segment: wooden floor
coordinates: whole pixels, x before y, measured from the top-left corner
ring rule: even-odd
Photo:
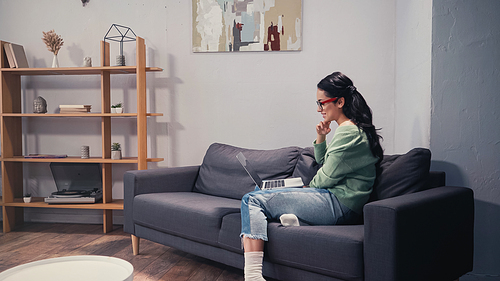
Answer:
[[[149,280],[164,280],[175,281],[186,280],[195,281],[202,280],[206,281],[243,280],[243,271],[205,259],[188,254],[181,251],[142,239],[140,245],[140,255],[133,256],[132,251],[130,234],[124,233],[121,226],[115,226],[114,230],[107,234],[102,234],[102,225],[27,223],[20,228],[8,233],[0,233],[0,272],[18,265],[34,261],[50,258],[77,255],[100,255],[116,257],[130,262],[134,267],[134,281]]]

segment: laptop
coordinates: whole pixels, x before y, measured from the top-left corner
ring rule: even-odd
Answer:
[[[50,167],[58,191],[54,192],[48,197],[45,198],[44,202],[51,204],[86,203],[95,203],[102,200],[102,180],[100,163],[67,163],[51,162]]]
[[[236,156],[240,163],[248,174],[252,179],[257,186],[262,190],[272,189],[279,188],[284,188],[303,187],[304,185],[301,177],[273,180],[262,180],[252,167],[241,151]]]

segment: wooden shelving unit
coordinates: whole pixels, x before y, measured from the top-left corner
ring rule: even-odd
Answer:
[[[139,170],[147,169],[147,162],[161,162],[164,158],[147,158],[147,116],[162,116],[162,113],[148,113],[146,99],[146,72],[163,72],[162,68],[145,66],[145,43],[143,38],[136,37],[136,66],[110,66],[109,43],[101,41],[101,65],[97,67],[30,68],[9,68],[4,50],[5,41],[0,41],[0,123],[2,194],[0,198],[3,214],[3,232],[9,232],[24,221],[24,207],[35,208],[96,209],[103,211],[103,233],[111,232],[113,223],[112,210],[123,210],[123,200],[112,199],[112,164],[135,163]],[[23,164],[30,163],[51,162],[100,163],[102,168],[103,186],[103,203],[89,204],[45,204],[43,198],[33,198],[31,203],[23,203]],[[77,156],[71,156],[66,158],[46,159],[24,159],[22,148],[22,118],[100,118],[103,156],[83,159]],[[23,113],[21,109],[21,76],[52,76],[54,75],[98,75],[101,79],[101,113],[60,114],[43,114]],[[137,118],[138,153],[137,157],[128,157],[118,160],[111,159],[111,118],[124,118]],[[110,76],[123,74],[136,75],[137,83],[137,113],[110,113],[111,103],[111,87]]]

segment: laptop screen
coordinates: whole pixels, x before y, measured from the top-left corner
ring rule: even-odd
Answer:
[[[243,167],[247,172],[254,182],[259,188],[262,188],[262,180],[255,171],[245,157],[242,152],[239,152],[236,157],[239,161]]]
[[[52,162],[50,165],[51,171],[58,191],[67,190],[92,190],[95,188],[102,190],[102,181],[101,168],[99,163],[66,163]]]

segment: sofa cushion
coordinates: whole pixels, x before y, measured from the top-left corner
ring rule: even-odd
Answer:
[[[363,252],[364,230],[363,225],[314,226],[284,227],[279,223],[269,223],[268,232],[270,241],[266,244],[265,257],[274,263],[293,267],[322,274],[343,280],[363,280],[364,272],[364,262]]]
[[[170,234],[200,242],[216,246],[223,217],[228,214],[240,212],[241,201],[191,192],[173,192],[169,193],[154,193],[137,195],[134,199],[134,212],[133,217],[134,223],[155,229]]]
[[[371,201],[394,197],[405,194],[412,193],[424,190],[428,187],[428,181],[430,165],[431,154],[430,150],[423,148],[415,148],[402,155],[390,155],[384,156],[384,158],[380,165],[380,170],[375,183],[371,198]]]
[[[239,213],[227,214],[223,219],[221,229],[219,235],[218,242],[220,247],[230,251],[243,254],[243,250],[242,248],[240,236],[241,230],[241,214]]]
[[[314,155],[314,147],[307,147],[302,150],[294,170],[292,177],[301,177],[305,185],[309,185],[309,184],[312,179],[316,174],[318,170],[321,166],[316,161]]]
[[[314,226],[284,227],[279,223],[270,221],[268,228],[269,242],[266,243],[265,258],[274,263],[316,272],[344,280],[363,280],[364,265],[363,260],[363,248],[364,232],[363,225],[335,226]],[[235,213],[224,216],[219,238],[219,246],[230,251],[243,254],[240,237],[241,215]]]
[[[289,147],[272,150],[263,150],[245,149],[223,144],[213,143],[208,149],[203,160],[195,186],[194,191],[206,194],[236,199],[241,199],[245,194],[254,190],[256,186],[238,161],[236,155],[240,152],[242,152],[262,179],[283,179],[291,176],[300,154],[303,148],[295,147]]]

